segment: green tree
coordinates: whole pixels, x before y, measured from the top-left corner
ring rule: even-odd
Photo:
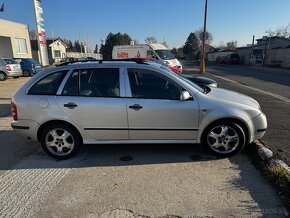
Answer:
[[[98,53],[98,44],[96,43],[94,51],[94,53]]]
[[[75,40],[73,50],[75,52],[81,52],[81,46],[79,41],[77,40]]]
[[[103,56],[104,59],[112,59],[112,51],[114,46],[119,45],[130,45],[131,40],[132,40],[130,36],[129,35],[125,33],[123,34],[119,32],[115,34],[114,34],[110,32],[106,38],[105,43],[101,45],[100,52]]]
[[[196,54],[200,52],[200,50],[199,43],[200,43],[198,38],[197,38],[196,34],[192,32],[188,37],[183,48],[183,53],[189,56],[190,59],[192,59],[196,58]]]
[[[183,47],[177,48],[174,47],[171,51],[177,59],[182,59],[184,55],[183,54]]]

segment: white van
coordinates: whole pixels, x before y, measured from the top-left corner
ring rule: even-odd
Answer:
[[[113,59],[119,59],[136,58],[145,59],[149,58],[150,59],[155,58],[162,61],[167,64],[173,67],[180,68],[180,70],[182,70],[182,66],[180,63],[171,52],[171,51],[166,48],[163,44],[143,44],[139,45],[127,45],[115,46],[113,47],[112,56]]]

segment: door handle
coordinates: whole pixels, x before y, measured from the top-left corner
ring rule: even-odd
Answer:
[[[72,102],[68,102],[70,103],[64,104],[64,107],[66,107],[70,109],[73,109],[78,106],[78,105]]]
[[[143,108],[142,106],[138,104],[134,104],[134,105],[129,106],[130,109],[139,110]]]

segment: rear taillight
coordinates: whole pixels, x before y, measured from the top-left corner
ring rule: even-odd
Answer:
[[[11,102],[11,107],[13,120],[15,121],[19,120],[18,119],[17,107],[15,103]]]
[[[11,67],[8,65],[6,65],[6,69],[7,71],[11,71]]]
[[[35,67],[35,65],[33,64],[31,66],[33,70]]]

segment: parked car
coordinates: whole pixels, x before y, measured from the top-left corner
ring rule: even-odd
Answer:
[[[177,73],[181,75],[183,77],[197,84],[198,85],[204,87],[202,86],[216,87],[218,86],[216,81],[212,79],[202,76],[198,76],[191,74],[181,74],[179,73],[181,72],[176,70],[179,68],[175,68],[175,70],[172,69],[172,67],[170,67],[164,63],[159,61],[160,60],[156,60],[152,59],[154,60],[146,60],[144,61],[150,64],[151,63],[156,63],[161,65],[159,67],[164,66],[168,68],[169,69],[163,68],[163,69],[167,71]],[[156,66],[158,67],[158,65]]]
[[[233,54],[227,55],[224,59],[224,63],[227,64],[239,64],[240,61],[239,54],[235,53]]]
[[[210,151],[219,156],[224,157],[232,156],[242,150],[244,145],[264,136],[267,126],[267,120],[258,102],[252,98],[239,93],[219,88],[202,88],[181,76],[175,73],[167,71],[165,66],[138,62],[120,61],[98,61],[100,62],[69,63],[46,69],[30,79],[13,95],[11,104],[13,117],[12,127],[19,134],[28,139],[41,142],[43,150],[50,156],[57,159],[67,159],[76,154],[83,144],[101,144],[116,143],[120,144],[135,143],[183,143],[192,144],[201,143],[208,147]]]
[[[93,57],[82,57],[77,60],[81,61],[97,61],[97,59]]]
[[[218,87],[218,85],[216,81],[207,77],[202,76],[198,76],[191,74],[183,74],[180,76],[182,76],[187,79],[199,85],[199,86],[203,86],[214,87],[214,88]]]
[[[170,65],[166,62],[160,60],[154,59],[146,59],[148,60],[144,60],[150,62],[150,61],[152,62],[156,62],[154,63],[160,64],[167,67],[172,71],[176,73],[180,74],[182,73],[182,69],[178,67],[174,67]]]
[[[224,58],[219,56],[218,56],[215,61],[216,64],[224,64]]]
[[[12,77],[17,78],[22,75],[22,72],[20,64],[19,64],[12,59],[8,58],[0,58],[0,81],[3,81],[7,79],[7,77]]]
[[[15,58],[14,60],[18,63],[19,63],[23,72],[22,74],[26,77],[34,75],[37,73],[39,73],[42,69],[41,65],[35,60],[31,58]]]

